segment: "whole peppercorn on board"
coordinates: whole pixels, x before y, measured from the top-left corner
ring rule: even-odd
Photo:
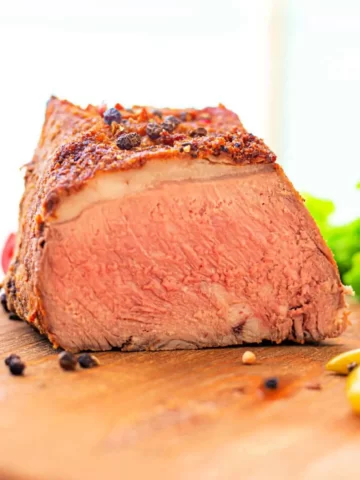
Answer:
[[[0,312],[0,478],[23,480],[31,479],[48,480],[115,478],[197,479],[228,478],[326,479],[354,478],[360,471],[357,460],[360,438],[360,418],[352,413],[345,394],[346,378],[325,371],[325,364],[335,355],[360,346],[360,306],[353,305],[351,318],[352,324],[340,338],[318,345],[246,346],[242,347],[192,351],[123,353],[114,351],[97,354],[101,366],[87,370],[65,371],[60,368],[57,354],[46,340],[26,323],[9,321],[5,313]],[[12,353],[18,354],[27,365],[23,378],[11,376],[3,360]],[[256,364],[247,365],[242,364],[242,354],[249,349],[256,355]]]

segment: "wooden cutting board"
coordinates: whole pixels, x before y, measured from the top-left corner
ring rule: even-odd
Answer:
[[[26,324],[9,320],[0,313],[0,479],[82,480],[118,478],[225,479],[239,478],[316,479],[349,478],[359,472],[360,419],[351,413],[344,394],[345,379],[324,372],[324,363],[333,356],[348,349],[360,347],[360,308],[353,307],[353,325],[343,337],[320,346],[263,346],[250,348],[257,354],[258,364],[251,366],[242,366],[241,357],[246,348],[230,348],[206,350],[147,353],[108,352],[97,355],[103,365],[91,370],[64,372],[59,368],[57,356],[48,343]],[[28,364],[24,378],[10,376],[2,358],[11,353],[18,353]],[[279,393],[264,394],[261,388],[263,378],[277,375],[280,379]],[[322,390],[310,389],[318,382]]]

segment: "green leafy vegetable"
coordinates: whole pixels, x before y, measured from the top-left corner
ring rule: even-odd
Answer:
[[[317,198],[308,194],[304,194],[306,205],[319,227],[321,232],[327,243],[333,252],[335,259],[338,265],[341,277],[344,284],[351,285],[358,297],[360,297],[360,217],[351,222],[340,226],[331,225],[330,218],[335,209],[334,203],[331,201]],[[360,182],[357,186],[360,190]]]

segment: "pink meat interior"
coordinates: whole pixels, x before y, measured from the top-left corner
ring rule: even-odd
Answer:
[[[301,203],[293,194],[288,183],[273,166],[264,166],[235,175],[201,180],[166,182],[129,196],[92,204],[76,218],[50,227],[44,254],[40,289],[43,298],[49,331],[54,341],[71,350],[121,348],[125,350],[150,349],[189,348],[256,342],[266,339],[278,342],[288,338],[300,341],[307,337],[317,339],[338,334],[339,327],[335,320],[337,310],[343,306],[336,272],[328,257],[328,253],[318,247],[322,241],[311,219]]]

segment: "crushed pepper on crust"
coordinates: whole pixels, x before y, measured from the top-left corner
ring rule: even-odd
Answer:
[[[53,97],[48,104],[45,123],[37,152],[32,162],[27,165],[27,182],[35,181],[40,190],[47,192],[42,202],[44,216],[54,211],[60,197],[80,189],[99,171],[114,171],[139,168],[156,157],[166,160],[188,153],[182,146],[184,142],[191,146],[190,151],[196,153],[193,158],[211,158],[212,163],[216,161],[213,157],[222,155],[221,163],[244,165],[254,163],[275,163],[276,157],[261,140],[246,131],[235,114],[224,107],[208,108],[201,110],[189,110],[191,121],[181,121],[184,110],[161,109],[163,118],[174,117],[179,119],[176,129],[170,133],[166,132],[154,141],[146,133],[149,121],[162,125],[162,121],[152,108],[135,106],[132,113],[125,109],[120,111],[123,124],[107,125],[96,107],[90,106],[84,109]],[[119,134],[136,133],[142,137],[141,144],[129,150],[120,150],[116,144]],[[193,137],[193,132],[206,127],[207,135]],[[52,161],[46,163],[45,170],[43,160],[51,155]]]

